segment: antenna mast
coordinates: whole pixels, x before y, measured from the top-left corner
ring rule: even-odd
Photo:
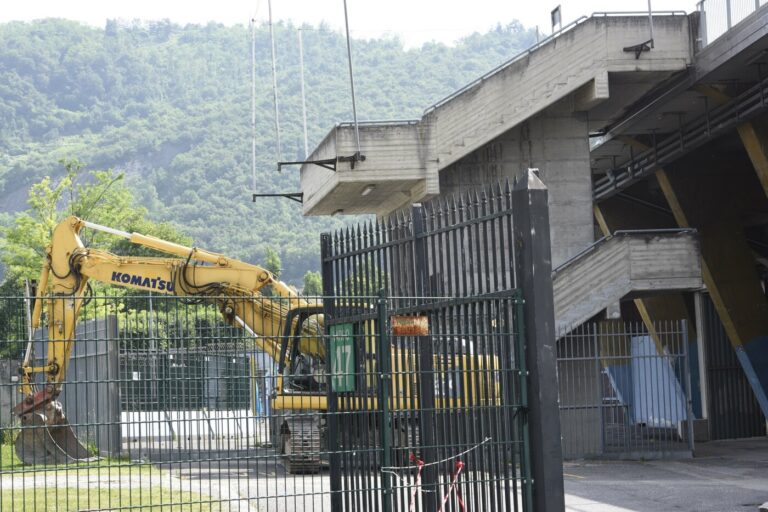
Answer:
[[[255,16],[251,20],[251,108],[252,147],[252,189],[256,191],[256,77],[255,64],[256,60],[255,55],[256,46],[255,42],[256,38],[256,21]]]
[[[355,130],[356,150],[357,148],[356,157],[361,157],[361,152],[358,121],[357,119],[355,95],[351,50],[349,30],[347,4],[346,0],[343,1],[344,7],[346,33],[346,39],[348,56],[349,70],[349,74],[351,90],[353,117]]]
[[[273,99],[275,115],[275,125],[277,149],[277,160],[282,161],[280,134],[279,113],[277,90],[276,65],[276,58],[274,34],[273,25],[271,4],[271,0],[268,0],[269,22],[271,45],[272,71],[273,91]]]
[[[300,27],[298,30],[299,53],[300,61],[300,77],[302,101],[303,124],[304,136],[304,156],[305,160],[309,156],[308,149],[307,120],[305,88],[303,46],[302,31]]]

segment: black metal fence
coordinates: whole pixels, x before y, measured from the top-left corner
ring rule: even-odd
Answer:
[[[344,300],[327,303],[334,316],[329,317],[332,385],[329,389],[328,443],[341,449],[330,453],[331,510],[511,510],[533,510],[528,440],[526,373],[522,332],[522,302],[515,292],[494,297],[463,299],[439,298],[365,298],[355,305]]]
[[[667,457],[691,457],[693,450],[693,426],[692,419],[689,356],[689,341],[685,322],[658,322],[650,333],[642,323],[615,321],[607,321],[599,323],[588,323],[569,331],[558,340],[557,350],[560,397],[560,415],[563,434],[563,453],[565,458],[599,457],[645,459]]]
[[[363,297],[374,297],[383,288],[396,298],[386,300],[386,313],[404,317],[406,322],[424,321],[430,328],[421,335],[394,337],[395,357],[378,364],[389,364],[398,383],[391,388],[410,406],[381,407],[389,401],[363,402],[331,387],[328,396],[329,411],[353,408],[346,423],[335,425],[336,415],[330,414],[329,436],[332,444],[350,447],[330,460],[333,510],[406,510],[418,503],[422,510],[440,510],[441,490],[461,471],[467,471],[450,510],[460,510],[466,497],[477,510],[534,510],[556,510],[563,501],[560,460],[549,456],[551,444],[559,442],[558,422],[549,420],[542,429],[542,410],[556,410],[554,383],[540,374],[555,375],[554,362],[544,361],[554,337],[545,330],[552,325],[552,303],[546,190],[532,170],[517,180],[418,205],[381,220],[321,238],[324,291],[324,314],[331,329],[344,329],[364,338],[367,319],[374,318],[377,312],[365,310]],[[541,323],[532,329],[539,337],[523,338],[523,289],[527,299],[539,305]],[[375,359],[375,346],[354,346],[358,357]],[[389,469],[377,478],[370,468],[380,462]],[[394,436],[391,440],[374,433],[390,431],[381,422],[389,422]],[[358,375],[371,371],[362,360],[356,359]],[[528,386],[540,400],[528,407]],[[535,423],[534,442],[529,444],[528,421]],[[535,465],[528,454],[534,443],[538,447]],[[526,369],[526,358],[533,362],[533,380]],[[355,457],[360,453],[369,454],[368,464]],[[535,490],[531,474],[540,471]],[[537,282],[535,276],[545,275],[548,280]],[[542,383],[551,387],[538,392]],[[365,384],[354,380],[355,389]],[[536,347],[532,354],[522,348]],[[383,462],[373,456],[380,452]]]
[[[282,365],[259,349],[259,339],[243,329],[232,329],[210,304],[190,304],[180,297],[95,296],[81,311],[82,324],[114,325],[114,329],[102,330],[98,342],[79,339],[74,344],[118,345],[119,372],[109,371],[100,361],[68,374],[61,387],[67,396],[64,413],[82,409],[93,413],[69,422],[87,454],[79,460],[60,460],[47,464],[24,464],[27,445],[16,445],[21,432],[42,428],[37,424],[21,424],[19,417],[3,425],[0,453],[0,509],[5,510],[406,510],[460,510],[460,502],[476,510],[530,510],[531,484],[527,445],[526,376],[522,332],[522,302],[516,291],[491,297],[466,299],[364,297],[327,299],[326,305],[335,315],[323,321],[329,331],[326,361],[290,352],[308,339],[288,327],[276,338],[294,363]],[[0,348],[7,359],[24,360],[29,333],[23,324],[3,330]],[[412,322],[418,312],[429,326],[420,336],[400,334],[398,325]],[[0,385],[7,394],[19,394],[19,379],[4,374]],[[23,312],[23,297],[0,297],[0,305]],[[46,349],[35,341],[31,358],[41,366]],[[118,432],[118,448],[98,433],[105,429]],[[43,376],[37,376],[36,389],[44,388]],[[117,407],[117,419],[109,415]]]
[[[297,308],[297,300],[268,296],[183,297],[120,295],[78,299],[61,295],[46,301],[49,308],[81,307],[79,322],[116,318],[117,331],[99,341],[118,345],[119,373],[109,373],[98,365],[83,373],[67,374],[63,390],[82,384],[105,391],[110,407],[119,407],[119,418],[94,417],[69,425],[43,400],[58,387],[43,381],[62,361],[41,368],[10,424],[3,426],[0,454],[0,510],[522,510],[556,510],[563,506],[560,458],[551,450],[560,440],[555,398],[551,290],[546,190],[531,171],[520,180],[457,199],[416,206],[409,212],[379,223],[322,237],[324,297]],[[0,354],[7,362],[36,359],[27,355],[29,304],[19,297],[0,299]],[[120,427],[119,451],[105,449],[92,431]],[[0,397],[16,393],[22,381],[9,375],[0,382]],[[92,392],[67,397],[94,410]],[[60,314],[50,332],[66,332],[66,314]],[[46,349],[58,351],[69,341],[50,342]],[[523,326],[527,322],[536,327],[526,336]],[[85,443],[66,435],[72,429]]]

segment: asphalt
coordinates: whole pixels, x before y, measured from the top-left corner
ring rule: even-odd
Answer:
[[[564,481],[566,496],[566,510],[570,512],[688,511],[705,512],[757,512],[762,504],[768,501],[768,437],[750,439],[697,443],[694,459],[643,461],[569,461],[564,464]]]

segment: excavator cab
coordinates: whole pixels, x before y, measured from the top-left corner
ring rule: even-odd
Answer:
[[[323,313],[323,306],[305,306],[292,309],[286,314],[278,370],[278,375],[283,376],[282,385],[282,390],[289,390],[309,392],[321,392],[324,386],[324,380],[320,378],[322,374],[319,361],[315,361],[301,352],[300,345],[302,334],[302,325],[313,317]]]

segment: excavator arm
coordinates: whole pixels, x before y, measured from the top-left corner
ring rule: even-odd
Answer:
[[[84,450],[71,432],[56,398],[61,392],[75,339],[75,329],[80,310],[84,305],[90,280],[154,293],[199,298],[216,304],[227,322],[252,334],[256,347],[268,354],[283,368],[288,356],[284,344],[286,329],[300,334],[298,352],[325,361],[325,349],[322,339],[322,319],[317,310],[266,269],[202,249],[187,247],[146,235],[125,232],[91,223],[75,217],[69,217],[57,225],[47,249],[32,315],[32,328],[39,327],[44,302],[48,313],[48,342],[46,363],[36,368],[27,358],[22,364],[20,388],[25,397],[14,409],[15,414],[32,427],[45,426],[58,445],[72,459],[82,459]],[[135,244],[167,254],[172,257],[150,257],[120,256],[84,245],[79,233],[84,227],[124,238]],[[43,460],[51,450],[42,450],[39,445],[51,444],[40,428],[24,429],[17,442],[17,451],[23,460],[30,463],[61,462],[66,460]],[[34,374],[45,374],[45,387],[35,390]],[[314,317],[289,315],[290,311],[313,310]],[[260,293],[268,285],[272,290],[272,298]]]

